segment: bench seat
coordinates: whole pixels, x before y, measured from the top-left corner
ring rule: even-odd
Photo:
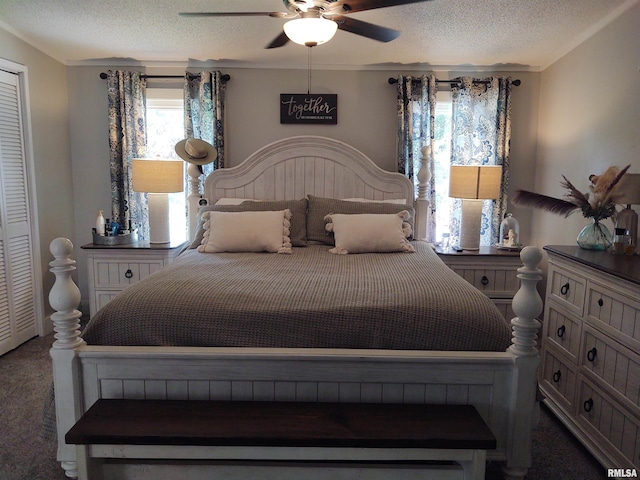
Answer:
[[[108,457],[144,460],[154,456],[151,452],[156,451],[158,459],[197,460],[279,460],[312,461],[421,462],[432,460],[457,462],[461,467],[462,478],[484,480],[486,450],[496,449],[496,439],[473,406],[459,405],[369,404],[339,403],[186,401],[179,400],[114,400],[100,399],[92,406],[66,435],[66,443],[78,445],[79,456],[86,456],[87,472],[94,458]],[[126,451],[117,446],[130,446]]]

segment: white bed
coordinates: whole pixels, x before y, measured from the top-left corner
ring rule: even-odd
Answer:
[[[542,252],[532,247],[525,248],[521,256],[526,266],[518,270],[522,285],[513,302],[513,344],[504,352],[347,349],[315,348],[171,347],[87,345],[78,333],[80,293],[70,278],[76,264],[71,258],[73,247],[67,239],[55,239],[50,246],[55,259],[50,266],[57,279],[48,299],[56,312],[52,317],[57,335],[52,351],[59,446],[58,459],[70,478],[77,475],[76,448],[64,442],[64,434],[98,398],[148,398],[318,401],[325,399],[349,402],[430,403],[473,404],[497,437],[498,448],[488,453],[488,460],[504,462],[505,478],[522,480],[531,462],[531,435],[536,419],[536,371],[539,360],[535,340],[539,324],[535,318],[543,308],[534,284],[541,278],[537,267]],[[415,202],[412,183],[400,174],[383,171],[361,152],[339,141],[315,136],[300,136],[275,142],[259,150],[237,167],[217,171],[205,180],[204,196],[211,205],[221,198],[237,198],[269,200],[296,200],[308,195],[333,198],[402,199],[416,208],[415,230],[419,236],[424,229],[427,203],[422,197]],[[129,478],[162,478],[162,468],[146,465],[148,477],[124,468],[121,473]],[[190,202],[194,209],[200,199],[199,186],[194,177]],[[419,192],[424,192],[427,176],[423,170]],[[148,456],[162,458],[162,453],[150,451]]]

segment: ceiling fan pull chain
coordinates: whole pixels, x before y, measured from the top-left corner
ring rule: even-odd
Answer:
[[[310,95],[311,83],[311,53],[312,47],[310,46],[306,48],[308,48],[308,90],[307,94]]]

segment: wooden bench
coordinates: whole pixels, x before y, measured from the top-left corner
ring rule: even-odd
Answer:
[[[78,445],[79,479],[102,478],[99,470],[104,459],[151,460],[211,461],[350,462],[397,464],[441,465],[449,474],[435,477],[484,480],[486,450],[496,449],[496,439],[473,406],[444,405],[261,402],[190,401],[156,400],[102,400],[97,401],[66,434],[66,443]]]

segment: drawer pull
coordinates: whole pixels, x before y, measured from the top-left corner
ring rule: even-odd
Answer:
[[[593,362],[596,358],[597,354],[597,350],[596,347],[593,347],[592,349],[587,352],[587,359],[591,362]]]
[[[559,338],[563,338],[566,330],[566,328],[564,324],[557,329],[557,335]]]
[[[601,297],[599,300],[598,298],[597,304],[601,307],[602,307],[604,303]]]
[[[559,383],[559,382],[561,378],[561,371],[559,370],[554,373],[552,378],[555,383]]]
[[[560,293],[563,295],[567,295],[568,291],[569,292],[570,285],[567,281],[567,283],[563,285],[560,289]]]
[[[125,276],[127,279],[131,279],[133,276],[133,271],[132,273],[131,269],[129,269],[125,272]]]
[[[481,283],[484,287],[485,286],[489,284],[489,279],[485,276],[484,275],[481,279]]]
[[[590,398],[584,402],[583,407],[584,411],[588,413],[593,409],[593,405],[594,403],[592,398]]]

